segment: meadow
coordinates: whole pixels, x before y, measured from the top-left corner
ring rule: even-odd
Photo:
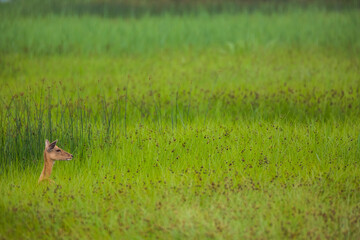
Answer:
[[[110,17],[87,14],[80,15],[52,13],[40,16],[22,15],[0,10],[0,239],[287,239],[360,239],[360,233],[360,30],[360,14],[357,8],[337,10],[295,7],[271,12],[260,10],[212,13],[204,11],[180,15],[168,13],[157,15],[145,14],[139,17]],[[45,139],[59,139],[58,146],[74,155],[74,160],[55,163],[52,175],[55,184],[36,184],[42,169]]]

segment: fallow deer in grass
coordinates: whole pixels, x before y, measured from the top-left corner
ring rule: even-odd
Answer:
[[[73,157],[73,155],[63,150],[57,146],[56,147],[57,140],[51,143],[46,139],[45,143],[44,158],[44,166],[38,182],[39,183],[45,180],[49,181],[51,183],[54,181],[50,179],[50,177],[54,163],[58,160],[71,160]]]

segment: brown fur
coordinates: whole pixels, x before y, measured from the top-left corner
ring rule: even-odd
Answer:
[[[45,141],[44,160],[44,166],[38,182],[39,183],[45,180],[50,182],[50,183],[54,181],[50,179],[50,177],[54,163],[58,160],[71,160],[73,157],[73,155],[56,146],[57,140],[51,143],[47,140]]]

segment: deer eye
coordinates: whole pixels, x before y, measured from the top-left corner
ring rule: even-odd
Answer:
[[[61,152],[61,150],[57,149],[56,152]]]

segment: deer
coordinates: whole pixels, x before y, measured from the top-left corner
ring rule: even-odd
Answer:
[[[51,176],[52,169],[56,161],[60,160],[61,161],[68,160],[66,161],[72,160],[73,156],[73,155],[56,146],[57,140],[51,143],[46,138],[45,143],[45,149],[43,154],[44,156],[44,166],[39,179],[38,182],[39,183],[43,181],[48,181],[49,183],[53,183],[54,181],[50,179],[50,174]]]

